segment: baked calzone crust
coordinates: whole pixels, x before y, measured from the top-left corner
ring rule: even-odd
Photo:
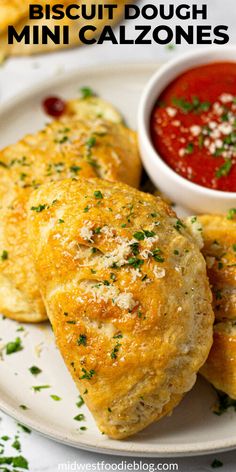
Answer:
[[[214,328],[214,342],[208,360],[201,370],[201,373],[218,389],[226,393],[231,397],[236,399],[236,223],[235,214],[232,210],[227,217],[222,215],[206,215],[198,217],[203,229],[204,246],[203,250],[207,263],[207,270],[213,294],[213,306],[216,318],[216,322]]]
[[[25,206],[32,191],[43,183],[80,175],[84,177],[101,177],[110,180],[120,180],[135,186],[139,185],[141,166],[137,145],[135,133],[123,125],[121,117],[113,107],[100,99],[92,97],[84,100],[74,100],[68,103],[66,112],[60,120],[54,121],[41,131],[32,135],[27,136],[16,144],[8,147],[0,152],[0,198],[1,202],[0,227],[0,313],[22,322],[37,322],[46,319],[46,313],[37,284],[26,235],[26,211]]]
[[[90,409],[101,431],[113,438],[124,438],[133,434],[172,411],[184,395],[195,383],[197,372],[207,358],[212,342],[213,315],[205,262],[194,239],[169,206],[159,198],[146,194],[120,183],[111,183],[97,179],[70,179],[42,186],[32,194],[28,206],[28,233],[39,284],[59,349],[86,403]]]

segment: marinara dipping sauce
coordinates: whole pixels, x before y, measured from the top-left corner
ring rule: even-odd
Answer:
[[[197,67],[182,74],[167,87],[158,99],[151,116],[151,135],[154,146],[161,157],[176,173],[189,180],[204,187],[223,191],[236,192],[236,62],[221,62]]]

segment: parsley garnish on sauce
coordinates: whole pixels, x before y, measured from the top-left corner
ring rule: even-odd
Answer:
[[[189,154],[193,153],[194,147],[193,143],[189,143],[186,147],[185,149],[185,153]]]
[[[221,166],[216,170],[216,174],[215,174],[217,178],[220,178],[228,175],[230,172],[233,164],[231,159],[227,159],[222,166]]]
[[[189,101],[184,98],[173,98],[173,103],[176,107],[180,109],[180,111],[186,114],[191,112],[195,112],[196,113],[208,111],[210,109],[211,103],[207,101],[201,102],[198,97],[192,97],[192,101]]]

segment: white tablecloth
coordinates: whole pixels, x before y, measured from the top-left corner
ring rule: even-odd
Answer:
[[[23,90],[48,77],[55,76],[66,70],[93,65],[107,63],[153,61],[168,60],[186,50],[190,50],[194,46],[179,46],[172,50],[155,45],[149,46],[140,46],[130,45],[116,46],[106,44],[102,46],[93,46],[77,48],[73,50],[64,51],[46,55],[42,55],[30,58],[19,58],[6,61],[0,68],[0,105],[14,95],[18,95]],[[123,470],[131,470],[127,464],[132,463],[132,459],[107,456],[80,451],[48,440],[33,432],[29,434],[22,432],[19,437],[22,444],[22,453],[28,458],[31,472],[57,472],[59,463],[71,464],[70,470],[83,470],[75,467],[75,461],[79,464],[84,465],[84,471],[89,463],[87,470],[107,470],[115,464],[119,464],[123,461],[127,461],[126,468],[123,462]],[[161,462],[165,468],[167,463],[177,463],[179,472],[192,472],[212,470],[211,464],[215,458],[223,462],[222,472],[235,472],[236,464],[236,452],[220,453],[213,456],[209,456],[189,458],[161,459],[144,460],[143,470],[148,470],[146,464],[153,464],[161,470]],[[209,18],[206,24],[225,24],[229,25],[230,43],[236,43],[236,30],[235,23],[236,17],[235,0],[205,0],[209,9]],[[0,436],[5,435],[13,437],[17,430],[16,422],[1,413]],[[133,24],[129,24],[129,30],[133,30]],[[100,462],[104,461],[103,469]],[[143,5],[148,1],[142,1]],[[171,3],[182,3],[177,1]]]

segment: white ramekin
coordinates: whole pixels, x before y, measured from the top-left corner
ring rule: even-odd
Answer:
[[[164,89],[178,76],[185,71],[194,67],[214,62],[227,61],[236,62],[236,45],[234,46],[213,48],[205,49],[183,55],[169,62],[163,66],[154,74],[145,87],[140,101],[138,113],[138,134],[140,151],[143,163],[146,170],[153,183],[174,202],[189,209],[194,212],[201,213],[219,213],[226,212],[231,208],[236,207],[236,192],[225,192],[206,188],[191,182],[179,175],[164,162],[153,146],[150,136],[150,119],[152,111],[156,101]]]

